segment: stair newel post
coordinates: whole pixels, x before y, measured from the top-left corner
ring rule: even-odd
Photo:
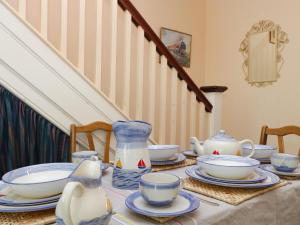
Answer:
[[[221,128],[222,130],[222,114],[223,110],[222,108],[223,94],[228,88],[224,86],[203,86],[199,89],[202,90],[205,94],[205,95],[209,101],[213,106],[213,108],[212,112],[208,114],[208,123],[206,129],[204,129],[208,131],[207,136],[212,136],[216,134]]]

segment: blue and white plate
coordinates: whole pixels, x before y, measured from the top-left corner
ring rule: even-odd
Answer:
[[[292,172],[284,172],[278,171],[270,164],[267,164],[263,165],[258,166],[262,169],[266,171],[271,172],[278,175],[289,176],[300,177],[300,167],[297,168],[297,169]]]
[[[200,202],[198,198],[186,192],[182,191],[179,194],[172,204],[167,206],[162,206],[158,207],[152,206],[146,203],[144,199],[142,197],[140,192],[138,191],[128,196],[125,202],[126,206],[130,209],[136,213],[147,216],[154,217],[171,217],[180,216],[184,214],[189,213],[195,210],[200,206]]]
[[[196,172],[196,171],[198,168],[198,166],[196,166],[186,169],[186,174],[192,178],[199,181],[210,184],[227,187],[249,188],[263,188],[275,185],[276,184],[280,181],[280,178],[276,175],[272,173],[267,171],[263,171],[267,178],[262,182],[258,183],[243,184],[237,183],[228,183],[217,181],[216,181],[199,176]]]
[[[0,213],[5,212],[10,213],[14,213],[27,212],[40,211],[55,208],[57,204],[57,202],[53,202],[51,203],[47,203],[38,205],[20,206],[16,206],[0,205]]]
[[[151,161],[151,165],[159,166],[162,165],[172,165],[177,164],[185,160],[187,158],[182,154],[180,153],[176,153],[176,159],[174,160],[157,161]]]
[[[25,198],[14,193],[12,189],[8,187],[10,186],[2,181],[0,181],[0,195],[5,195],[0,197],[0,205],[19,206],[37,205],[42,204],[54,202],[59,200],[60,196],[60,195],[53,196],[45,198],[37,199],[31,199]]]
[[[184,155],[188,157],[198,157],[198,153],[197,155],[193,150],[187,150],[183,152]]]
[[[205,171],[205,170],[200,167],[198,167],[197,171],[196,169],[196,174],[207,179],[208,179],[221,182],[230,183],[236,183],[243,184],[256,183],[264,181],[267,177],[263,170],[259,169],[256,169],[256,171],[246,178],[240,180],[228,179],[219,178],[212,176]]]

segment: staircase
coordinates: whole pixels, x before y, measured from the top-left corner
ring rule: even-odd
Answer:
[[[203,134],[204,130],[210,127],[208,123],[213,123],[212,118],[208,113],[212,111],[212,106],[190,77],[169,52],[159,38],[129,0],[99,0],[89,1],[85,0],[73,1],[63,0],[57,1],[41,0],[39,4],[24,0],[1,0],[0,7],[0,82],[7,88],[68,134],[70,123],[82,124],[97,120],[102,120],[110,123],[120,119],[146,120],[154,126],[151,138],[152,143],[166,143],[179,144],[183,149],[188,147],[188,137]],[[105,139],[99,134],[99,144]]]

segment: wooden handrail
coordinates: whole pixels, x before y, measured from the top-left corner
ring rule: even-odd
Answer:
[[[118,3],[120,7],[124,10],[129,10],[127,11],[131,13],[133,22],[136,26],[140,26],[143,28],[145,37],[148,41],[152,41],[155,43],[156,47],[156,51],[157,51],[159,55],[164,55],[167,59],[169,67],[173,68],[174,67],[177,71],[179,80],[184,80],[187,84],[188,89],[189,91],[193,91],[196,95],[197,101],[202,102],[205,106],[205,110],[210,113],[213,107],[212,105],[200,90],[190,77],[185,71],[178,63],[163,43],[143,17],[129,0],[118,0]]]

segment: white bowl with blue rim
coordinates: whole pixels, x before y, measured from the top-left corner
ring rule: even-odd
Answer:
[[[43,198],[56,195],[62,192],[69,179],[69,177],[73,171],[75,169],[76,165],[72,163],[49,163],[45,164],[41,164],[30,166],[25,167],[14,170],[7,173],[1,178],[3,182],[8,184],[11,189],[17,194],[24,197],[31,198]]]
[[[98,152],[94,151],[86,150],[85,151],[81,151],[75,152],[72,153],[72,163],[78,164],[82,162],[84,160],[90,159],[90,158],[94,156],[98,156]]]
[[[299,167],[299,157],[295,155],[290,154],[278,153],[273,153],[271,157],[271,163],[274,168],[279,171],[284,172],[292,172]]]
[[[178,151],[179,150],[179,146],[177,145],[149,145],[148,148],[151,162],[152,161],[159,161],[168,160],[175,156],[175,155]]]
[[[148,204],[156,206],[163,206],[171,204],[176,198],[181,188],[181,182],[180,178],[174,175],[165,173],[149,173],[142,176],[141,177],[139,186],[141,194],[143,198]]]
[[[277,152],[277,147],[272,145],[264,145],[256,144],[255,146],[254,144],[255,151],[254,155],[251,157],[258,160],[263,160],[270,159],[270,158],[272,154]],[[250,154],[252,150],[252,146],[249,144],[243,144],[242,147],[241,152],[242,156],[246,156]]]
[[[218,178],[229,179],[243,179],[247,177],[254,172],[257,167],[259,166],[260,162],[254,159],[248,157],[244,157],[229,155],[209,155],[205,156],[201,156],[197,158],[197,164],[202,168],[210,175]]]

